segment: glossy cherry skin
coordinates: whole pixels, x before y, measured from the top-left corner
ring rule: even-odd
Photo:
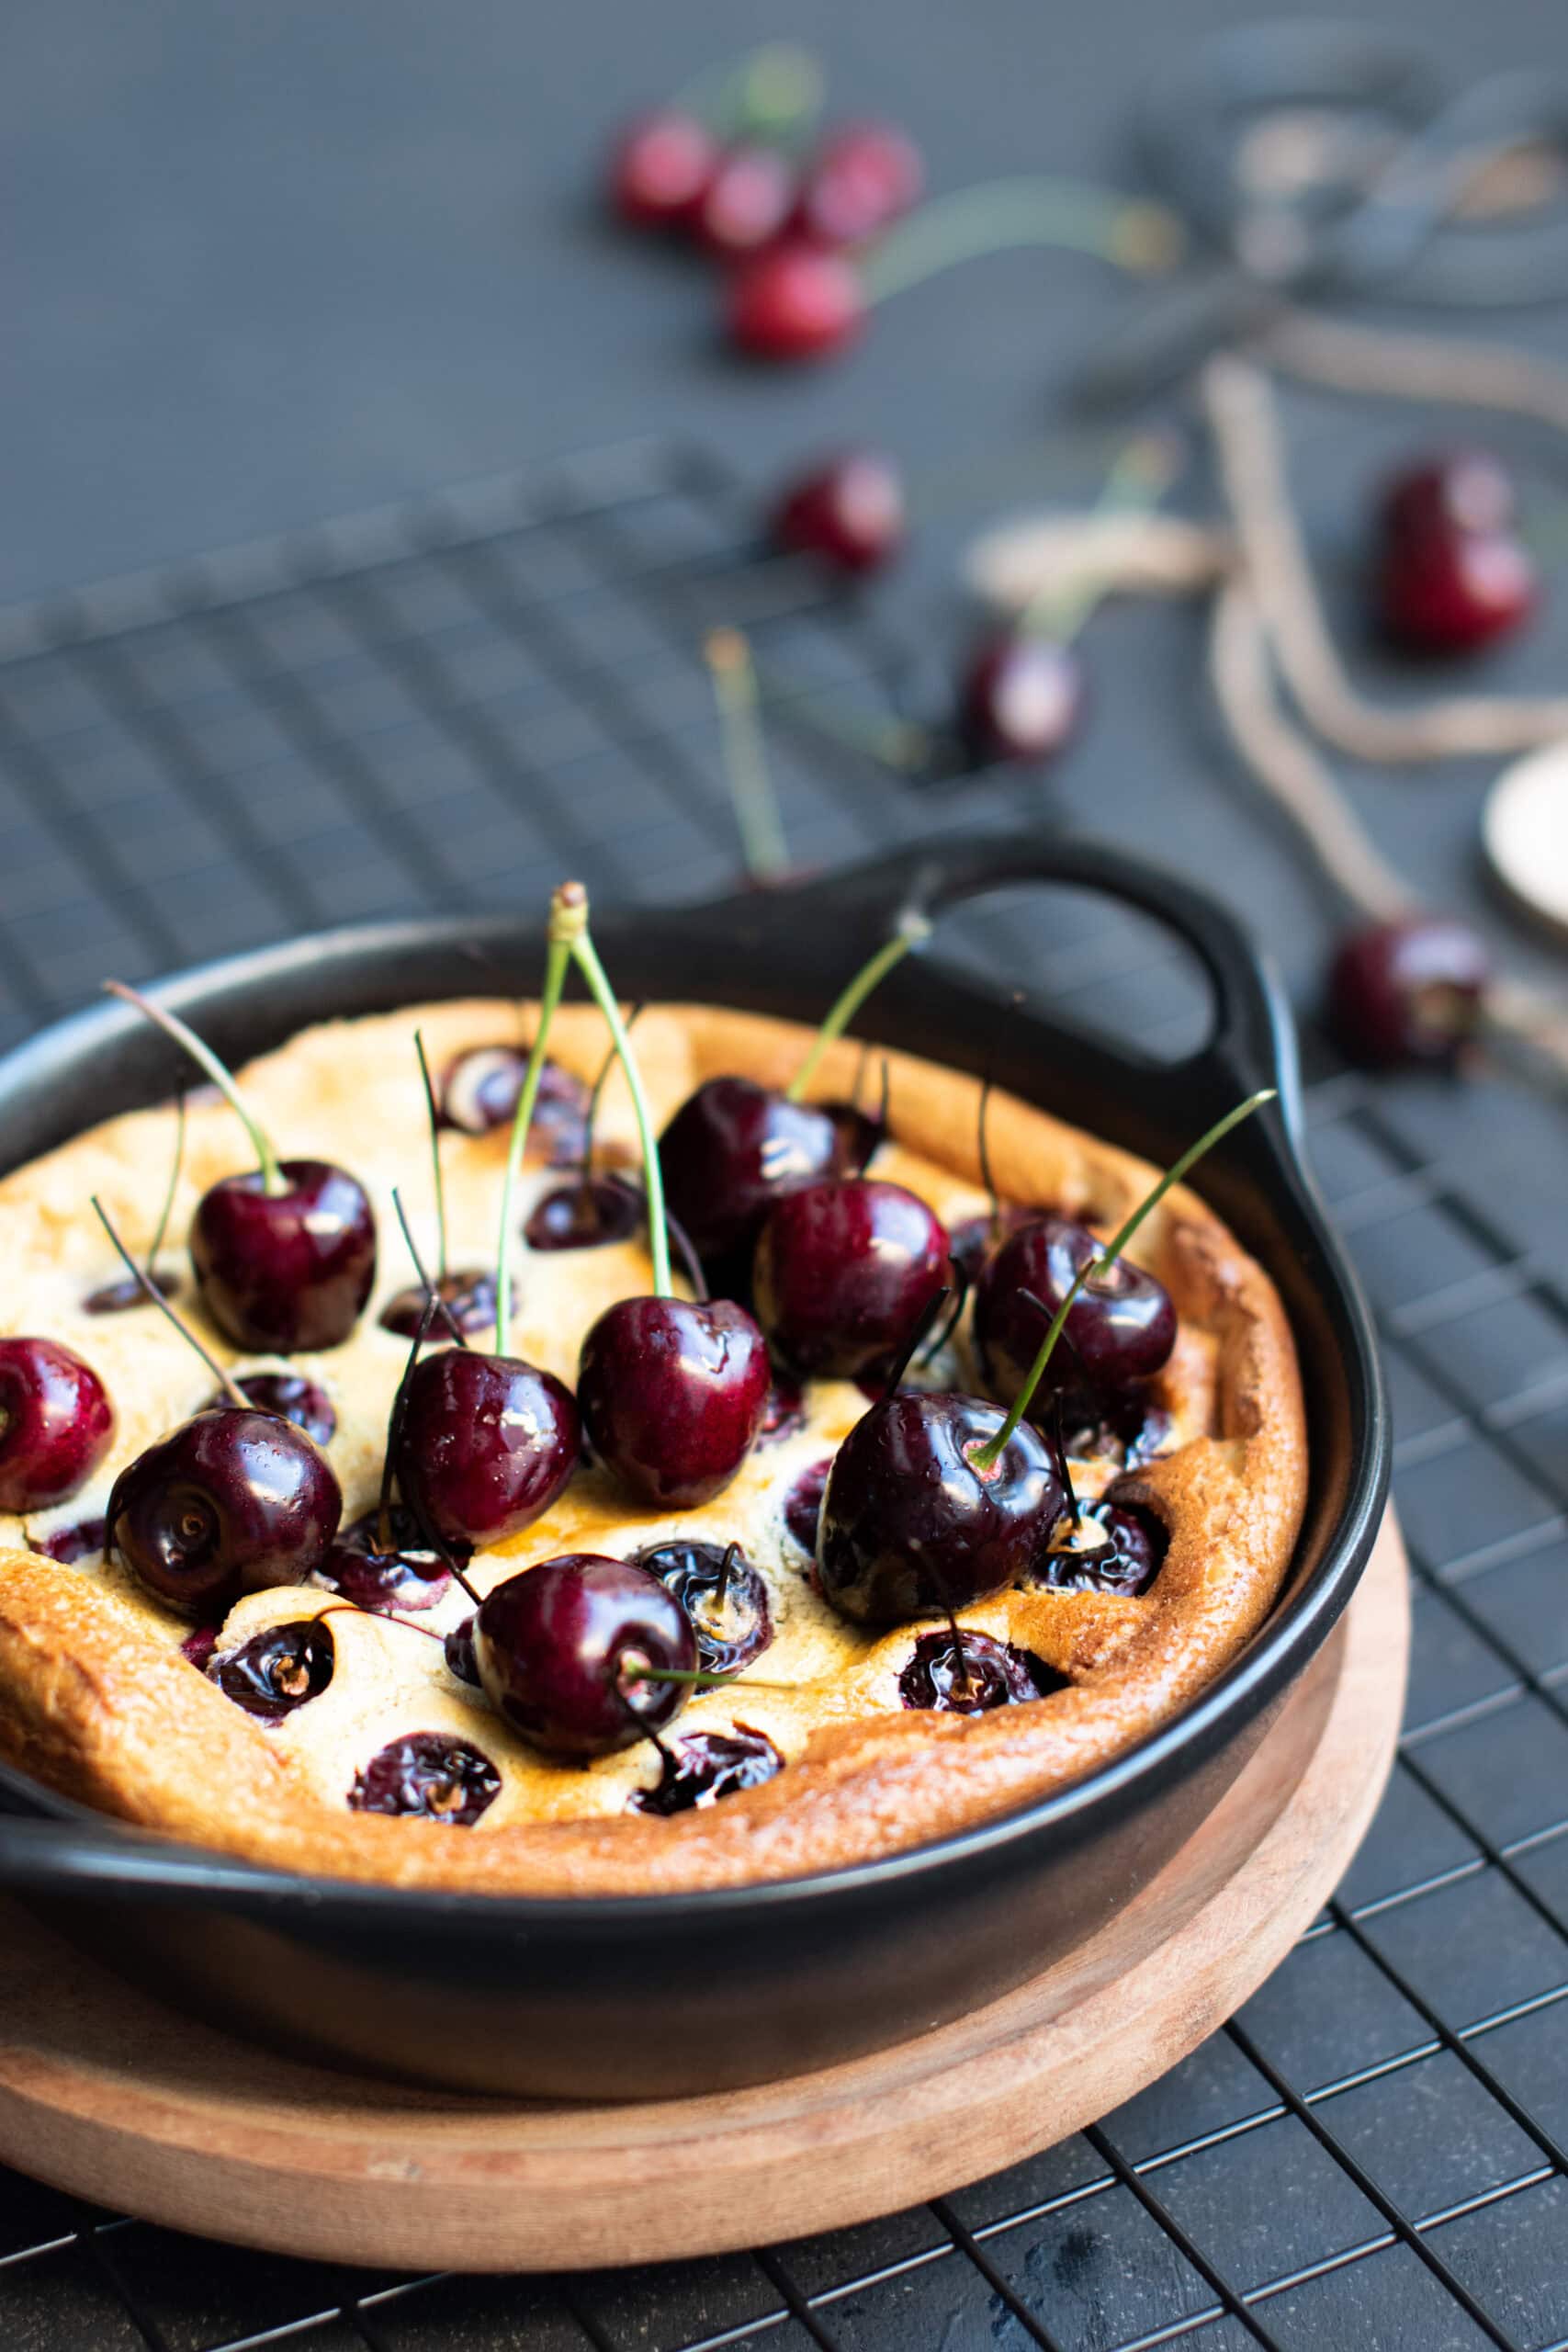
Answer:
[[[456,1057],[443,1073],[438,1093],[442,1124],[468,1135],[482,1135],[512,1123],[529,1059],[526,1050],[508,1045],[470,1048]],[[546,1158],[551,1164],[565,1164],[579,1157],[583,1147],[589,1090],[580,1079],[547,1058],[543,1065],[525,1152],[529,1159]]]
[[[1081,1549],[1058,1549],[1039,1559],[1028,1581],[1034,1588],[1063,1590],[1095,1590],[1128,1597],[1139,1596],[1154,1585],[1169,1544],[1167,1531],[1149,1510],[1136,1504],[1119,1502],[1109,1493],[1081,1509],[1081,1520],[1102,1532],[1104,1541]]]
[[[645,1223],[645,1197],[638,1189],[614,1174],[583,1179],[558,1187],[542,1196],[525,1221],[524,1233],[531,1250],[547,1251],[600,1247],[631,1238]]]
[[[1067,1686],[1066,1680],[1031,1651],[1023,1650],[975,1629],[945,1627],[919,1637],[899,1677],[899,1695],[906,1709],[977,1713],[1041,1698]]]
[[[868,121],[845,125],[829,137],[812,164],[805,180],[792,226],[798,234],[827,247],[856,245],[879,233],[913,207],[921,193],[925,174],[919,151],[905,132],[890,125]]]
[[[774,362],[795,362],[821,358],[848,346],[863,328],[868,308],[859,276],[844,256],[803,240],[784,240],[736,270],[725,294],[727,324],[731,343],[749,356]]]
[[[779,149],[744,141],[724,152],[690,213],[690,228],[698,245],[719,260],[733,261],[757,253],[778,237],[791,213],[795,199],[795,176],[788,159]]]
[[[483,1549],[529,1526],[559,1497],[579,1464],[581,1416],[570,1391],[553,1375],[519,1360],[454,1348],[423,1356],[409,1378],[395,1450],[395,1469],[400,1495],[430,1538],[451,1548]]]
[[[685,226],[720,160],[717,145],[700,119],[682,110],[671,107],[646,113],[624,128],[611,151],[606,184],[613,209],[624,222],[634,227],[661,230]]]
[[[20,1336],[0,1339],[0,1510],[19,1514],[50,1508],[74,1494],[100,1463],[113,1435],[114,1417],[104,1385],[90,1366],[65,1345],[51,1339]]]
[[[1371,925],[1348,934],[1335,956],[1329,977],[1328,1014],[1337,1041],[1350,1058],[1371,1067],[1396,1067],[1403,1064],[1451,1068],[1482,1027],[1491,974],[1490,956],[1482,940],[1463,923],[1440,918],[1413,918],[1405,921]]]
[[[706,1080],[678,1109],[660,1138],[660,1156],[668,1205],[704,1261],[723,1257],[738,1246],[750,1246],[770,1205],[784,1193],[840,1169],[840,1131],[826,1108],[795,1102],[745,1078],[725,1077]]]
[[[1016,1584],[1043,1550],[1066,1505],[1054,1457],[1038,1433],[1021,1422],[990,1472],[976,1470],[970,1456],[1000,1430],[1005,1417],[998,1408],[972,1396],[898,1391],[873,1408],[851,1431],[832,1463],[818,1532],[817,1572],[821,1593],[843,1615],[861,1624],[889,1625],[966,1607]]]
[[[1049,1315],[1055,1313],[1080,1270],[1102,1246],[1089,1229],[1060,1216],[1046,1216],[1021,1228],[987,1263],[975,1289],[975,1336],[987,1379],[1008,1399],[1019,1392],[1045,1335],[1046,1322],[1024,1293],[1032,1293]],[[1065,1337],[1071,1346],[1058,1346],[1031,1407],[1043,1417],[1054,1395],[1089,1383],[1092,1389],[1118,1390],[1149,1378],[1165,1365],[1176,1342],[1177,1318],[1169,1295],[1156,1277],[1123,1256],[1087,1283],[1066,1318]]]
[[[1385,495],[1373,581],[1374,613],[1384,635],[1407,651],[1438,657],[1469,653],[1515,631],[1532,616],[1540,598],[1540,577],[1533,558],[1513,534],[1514,497],[1509,477],[1495,458],[1482,451],[1457,451],[1433,459],[1397,478]]]
[[[350,1809],[436,1820],[452,1826],[471,1826],[501,1792],[501,1774],[482,1751],[470,1743],[445,1733],[417,1732],[397,1738],[377,1752],[356,1774],[346,1797]]]
[[[499,1713],[530,1744],[553,1757],[586,1758],[622,1749],[667,1724],[684,1703],[689,1685],[637,1680],[636,1668],[651,1666],[683,1673],[696,1670],[696,1643],[687,1613],[657,1577],[632,1563],[575,1553],[547,1560],[503,1580],[486,1595],[476,1615],[472,1645],[484,1690]]]
[[[225,1335],[242,1348],[284,1353],[321,1351],[337,1346],[351,1336],[376,1279],[377,1238],[368,1198],[355,1178],[327,1162],[301,1159],[280,1163],[286,1189],[276,1196],[267,1194],[259,1170],[223,1179],[204,1193],[193,1219],[188,1243],[197,1283],[208,1312]]]
[[[427,1337],[437,1345],[459,1334],[465,1337],[493,1329],[496,1319],[497,1289],[494,1270],[484,1267],[449,1271],[435,1279],[434,1286],[439,1306],[430,1321]],[[392,1296],[379,1317],[381,1328],[412,1340],[420,1330],[426,1305],[426,1291],[423,1283],[415,1283]],[[516,1307],[516,1287],[513,1284],[513,1306]]]
[[[766,1344],[757,1325],[743,1308],[726,1299],[698,1304],[671,1298],[642,1297],[616,1302],[595,1321],[582,1341],[577,1400],[594,1454],[632,1496],[653,1509],[694,1508],[711,1499],[730,1482],[756,1439],[767,1404],[771,1377]]]
[[[235,1375],[236,1383],[247,1398],[260,1409],[279,1415],[301,1429],[320,1445],[326,1445],[335,1433],[338,1415],[330,1396],[321,1384],[298,1374],[260,1372]],[[221,1390],[208,1400],[208,1408],[220,1408],[232,1400]]]
[[[757,1317],[777,1355],[803,1376],[854,1379],[887,1366],[948,1276],[949,1245],[946,1230],[923,1201],[899,1185],[872,1178],[819,1182],[784,1197],[768,1213],[758,1243],[752,1273]]]
[[[957,729],[974,762],[1043,764],[1063,751],[1077,732],[1086,702],[1083,667],[1074,650],[1038,634],[1010,632],[985,639],[974,651],[960,684]]]
[[[673,1538],[639,1552],[637,1564],[655,1574],[683,1607],[692,1622],[701,1666],[707,1671],[736,1672],[751,1664],[772,1644],[773,1629],[765,1583],[752,1563],[738,1548],[690,1538]],[[717,1597],[722,1584],[724,1598],[721,1611]]]
[[[629,1810],[667,1817],[694,1808],[706,1808],[727,1796],[763,1783],[783,1769],[784,1759],[766,1736],[737,1727],[733,1733],[695,1733],[682,1736],[664,1751],[660,1781],[651,1789],[636,1792],[628,1801]]]
[[[306,1582],[321,1566],[337,1532],[343,1500],[335,1476],[314,1442],[293,1424],[272,1413],[229,1405],[206,1408],[149,1448],[118,1475],[106,1512],[107,1543],[147,1589],[167,1606],[194,1620],[221,1616],[243,1593]]]
[[[394,1505],[388,1514],[388,1547],[381,1548],[380,1513],[373,1509],[340,1532],[314,1580],[339,1593],[355,1606],[372,1613],[416,1613],[430,1608],[444,1598],[453,1581],[439,1555],[425,1546],[412,1512],[404,1505]]]
[[[782,550],[809,554],[837,571],[855,576],[866,575],[888,564],[902,548],[906,534],[906,503],[903,481],[895,462],[884,453],[867,448],[844,452],[805,473],[786,489],[774,509],[769,528],[773,540]]]

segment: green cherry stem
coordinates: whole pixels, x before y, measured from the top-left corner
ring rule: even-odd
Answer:
[[[181,1046],[216,1085],[243,1125],[254,1149],[267,1195],[276,1196],[287,1190],[274,1148],[241,1093],[231,1073],[203,1040],[178,1016],[130,986],[115,979],[103,983],[106,991],[130,1005]]]
[[[993,1469],[1026,1412],[1062,1334],[1071,1308],[1090,1280],[1114,1263],[1160,1200],[1233,1130],[1276,1096],[1277,1089],[1259,1090],[1220,1119],[1172,1165],[1125,1221],[1111,1241],[1082,1266],[1058,1306],[1029,1373],[1003,1424],[994,1436],[966,1454],[972,1467],[985,1475]]]
[[[628,1083],[641,1150],[655,1295],[664,1297],[674,1295],[661,1171],[650,1113],[641,1078],[619,1007],[589,932],[589,902],[582,885],[570,882],[558,890],[552,907],[552,936],[558,917],[577,967],[605,1020]]]
[[[148,1272],[136,1263],[119,1236],[96,1193],[91,1195],[91,1204],[116,1251],[148,1299],[157,1306],[176,1331],[198,1355],[234,1405],[253,1410],[252,1402],[229,1371],[219,1363],[191,1328],[175,1312]]]
[[[415,1030],[414,1042],[426,1103],[438,1234],[438,1281],[444,1281],[448,1271],[447,1236],[444,1182],[439,1141],[439,1112],[422,1032]]]
[[[157,1254],[163,1245],[167,1230],[182,1170],[186,1126],[186,1101],[183,1090],[176,1098],[176,1129],[174,1156],[169,1178],[161,1210],[146,1256],[146,1266],[149,1275],[154,1274]]]
[[[748,876],[761,886],[773,885],[788,868],[789,857],[761,724],[759,684],[749,642],[739,629],[722,626],[710,631],[704,644],[719,718],[725,773]]]
[[[508,1351],[511,1313],[511,1261],[513,1248],[513,1204],[527,1135],[543,1075],[548,1030],[560,999],[571,956],[570,928],[563,928],[559,914],[566,893],[576,887],[569,884],[554,895],[547,931],[546,965],[535,1032],[512,1125],[502,1190],[497,1258],[497,1291],[494,1354],[504,1357]]]
[[[842,1035],[865,1000],[908,953],[930,938],[931,927],[929,918],[911,908],[902,914],[893,935],[852,978],[832,1005],[803,1062],[785,1090],[786,1100],[801,1102],[829,1046]]]
[[[1165,208],[1094,184],[1065,178],[1021,175],[963,188],[927,203],[872,248],[861,273],[867,300],[874,304],[951,266],[1007,247],[1046,245],[1085,252],[1136,273],[1168,270],[1181,256],[1185,237],[1179,219]]]

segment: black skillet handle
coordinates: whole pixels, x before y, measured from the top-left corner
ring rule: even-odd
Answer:
[[[1117,847],[1075,837],[995,832],[923,843],[816,880],[694,910],[694,922],[743,925],[750,943],[772,944],[783,967],[798,964],[804,942],[819,965],[824,938],[844,942],[835,960],[847,972],[908,907],[934,917],[987,890],[1033,882],[1087,888],[1133,906],[1167,926],[1197,957],[1213,989],[1213,1023],[1207,1041],[1191,1056],[1176,1062],[1144,1055],[1134,1043],[1118,1045],[1118,1060],[1139,1067],[1139,1085],[1149,1103],[1190,1127],[1202,1123],[1193,1114],[1211,1107],[1213,1115],[1262,1087],[1277,1087],[1288,1132],[1300,1132],[1294,1025],[1280,980],[1241,924],[1209,894]],[[1065,1032],[1047,1013],[1026,1006],[1019,1016],[1058,1042]]]

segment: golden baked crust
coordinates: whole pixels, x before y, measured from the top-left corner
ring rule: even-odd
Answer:
[[[792,1690],[732,1686],[694,1696],[672,1733],[748,1724],[775,1740],[787,1768],[766,1784],[668,1819],[626,1811],[626,1794],[657,1776],[641,1748],[581,1770],[536,1758],[440,1665],[441,1650],[379,1617],[333,1612],[336,1667],[329,1690],[278,1725],[248,1717],[178,1654],[185,1627],[94,1557],[68,1566],[19,1546],[101,1505],[114,1470],[207,1397],[211,1380],[151,1310],[96,1320],[81,1313],[80,1297],[112,1272],[85,1202],[96,1189],[133,1245],[145,1239],[167,1161],[167,1112],[111,1121],[0,1183],[16,1277],[4,1308],[6,1329],[47,1331],[79,1350],[102,1373],[119,1414],[115,1445],[91,1491],[28,1524],[0,1519],[0,1754],[51,1785],[123,1818],[288,1868],[486,1894],[664,1892],[794,1876],[889,1853],[1025,1803],[1121,1752],[1192,1699],[1255,1632],[1284,1580],[1305,1502],[1304,1422],[1293,1343],[1273,1284],[1197,1195],[1179,1187],[1145,1225],[1134,1251],[1171,1290],[1182,1333],[1156,1393],[1173,1421],[1172,1448],[1122,1481],[1167,1523],[1170,1546],[1156,1585],[1137,1600],[1090,1591],[1015,1590],[963,1613],[963,1623],[1032,1650],[1072,1682],[1051,1697],[976,1716],[902,1709],[896,1678],[919,1628],[871,1636],[840,1623],[813,1595],[777,1524],[782,1490],[851,1426],[864,1404],[844,1383],[813,1384],[807,1430],[747,1464],[734,1487],[700,1513],[637,1514],[587,1476],[543,1520],[471,1569],[479,1587],[567,1548],[627,1552],[674,1530],[722,1541],[738,1531],[767,1574],[778,1637],[755,1671]],[[387,1196],[397,1181],[417,1219],[429,1217],[412,1032],[418,1025],[437,1065],[462,1047],[517,1035],[518,1008],[476,1001],[312,1029],[247,1070],[244,1084],[288,1153],[315,1152],[352,1167],[371,1192],[383,1244],[377,1292],[359,1332],[332,1355],[294,1362],[333,1385],[342,1419],[331,1450],[350,1520],[374,1497],[387,1406],[407,1348],[376,1323],[379,1305],[408,1279]],[[991,1160],[1002,1196],[1113,1227],[1154,1180],[1148,1166],[1021,1102],[997,1095],[988,1120]],[[914,1186],[951,1220],[980,1207],[976,1081],[897,1054],[888,1057],[893,1145],[876,1169]],[[352,1771],[389,1737],[412,1729],[458,1731],[502,1769],[503,1795],[470,1831],[346,1809]],[[698,1006],[645,1012],[638,1055],[660,1123],[703,1078],[734,1071],[784,1084],[809,1036],[796,1025]],[[571,1378],[580,1333],[610,1299],[646,1286],[643,1253],[630,1245],[528,1260],[514,1348]],[[453,1263],[489,1259],[504,1137],[443,1138]],[[226,1108],[194,1107],[175,1234],[207,1185],[241,1163],[243,1142]],[[326,1595],[299,1589],[250,1596],[230,1615],[222,1643],[321,1609]],[[605,1033],[595,1012],[565,1007],[551,1051],[586,1076],[599,1066]],[[845,1044],[825,1060],[815,1092],[848,1094],[858,1055]],[[603,1134],[628,1139],[627,1107],[617,1080],[607,1092]],[[467,1613],[455,1593],[436,1629]]]

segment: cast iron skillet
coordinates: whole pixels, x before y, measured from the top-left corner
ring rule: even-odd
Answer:
[[[978,1072],[1163,1165],[1229,1105],[1265,1082],[1279,1086],[1281,1102],[1247,1125],[1201,1174],[1200,1185],[1280,1285],[1299,1342],[1312,1424],[1309,1510],[1289,1591],[1249,1650],[1183,1714],[1102,1770],[1024,1809],[895,1858],[795,1882],[680,1896],[577,1900],[493,1899],[360,1886],[285,1874],[111,1826],[15,1771],[0,1771],[0,1795],[34,1817],[0,1819],[0,1883],[169,1996],[355,2063],[459,2086],[584,2097],[660,2095],[792,2074],[898,2040],[992,1996],[1081,1940],[1153,1875],[1227,1787],[1344,1607],[1368,1558],[1385,1498],[1389,1442],[1373,1338],[1359,1294],[1301,1162],[1292,1033],[1281,998],[1233,920],[1201,894],[1118,850],[995,835],[907,852],[805,887],[675,911],[599,913],[595,934],[623,995],[698,999],[812,1020],[905,903],[938,910],[987,888],[1032,879],[1099,888],[1163,920],[1196,951],[1214,988],[1213,1034],[1199,1054],[1176,1067],[1091,1043],[995,991],[911,958],[872,1001],[860,1033]],[[226,960],[173,980],[161,991],[232,1062],[274,1046],[312,1020],[465,993],[533,993],[541,969],[541,930],[506,919],[395,923],[342,930]],[[166,1043],[121,1007],[105,1005],[65,1021],[0,1063],[0,1127],[6,1164],[20,1163],[106,1116],[167,1095],[175,1076]]]

